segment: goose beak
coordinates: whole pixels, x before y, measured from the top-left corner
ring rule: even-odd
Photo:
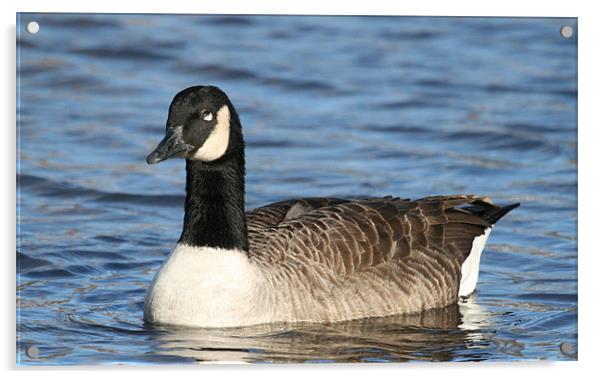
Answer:
[[[167,129],[165,137],[160,141],[158,145],[148,156],[145,161],[149,164],[155,164],[170,158],[177,157],[184,157],[192,148],[192,146],[185,143],[182,136],[183,130],[183,125]]]

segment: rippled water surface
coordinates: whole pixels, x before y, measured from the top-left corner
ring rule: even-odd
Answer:
[[[575,19],[332,17],[274,17],[20,14],[18,26],[18,141],[17,362],[23,364],[192,363],[202,361],[270,362],[345,362],[576,359],[577,333],[576,37],[564,40],[558,30],[565,24],[577,27]],[[145,327],[142,321],[143,298],[148,284],[179,236],[183,213],[184,163],[176,160],[149,167],[143,160],[161,137],[171,96],[181,89],[194,84],[216,84],[227,92],[241,115],[247,142],[247,208],[295,196],[420,196],[457,193],[482,193],[501,203],[522,202],[522,206],[503,219],[492,234],[482,259],[478,292],[463,304],[418,315],[356,321],[332,325],[276,325],[230,330],[201,330]],[[38,35],[25,33],[25,24],[32,19],[41,23]]]

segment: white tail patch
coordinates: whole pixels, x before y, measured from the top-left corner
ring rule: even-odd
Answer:
[[[480,258],[492,228],[487,228],[484,233],[473,240],[472,248],[469,255],[462,265],[461,272],[461,281],[458,295],[462,297],[466,297],[475,291],[478,279],[480,262]]]
[[[192,159],[207,162],[213,161],[223,156],[227,149],[229,143],[230,127],[230,112],[228,106],[224,105],[217,113],[217,122],[213,130],[207,139],[194,155]]]

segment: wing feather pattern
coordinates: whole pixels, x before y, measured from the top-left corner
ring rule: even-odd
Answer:
[[[488,198],[468,195],[436,196],[415,200],[388,197],[375,199],[351,200],[332,198],[309,198],[284,201],[253,210],[247,214],[251,258],[264,269],[278,295],[276,301],[290,304],[297,318],[329,320],[360,318],[370,315],[384,316],[446,306],[456,302],[461,275],[461,266],[471,251],[473,240],[516,205],[503,208],[492,204]],[[300,297],[292,295],[285,290],[278,291],[284,280],[294,284]]]

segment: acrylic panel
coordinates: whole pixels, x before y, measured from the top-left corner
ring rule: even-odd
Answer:
[[[577,351],[577,18],[275,16],[19,13],[17,17],[17,359],[18,365],[189,364],[214,361],[257,363],[576,360]],[[224,116],[217,108],[181,116],[169,113],[171,101],[180,90],[197,85],[216,85],[228,96],[242,123],[246,164],[244,207],[247,211],[285,199],[333,197],[343,199],[401,197],[392,207],[413,239],[395,239],[397,231],[368,222],[338,234],[357,256],[323,247],[303,253],[315,256],[288,272],[266,257],[280,288],[263,288],[261,294],[238,298],[241,309],[255,309],[251,303],[274,297],[260,313],[286,307],[362,308],[352,320],[322,320],[295,319],[229,327],[156,325],[144,321],[145,297],[155,274],[180,239],[184,220],[186,173],[182,158],[150,166],[144,161],[170,128],[195,122],[216,130]],[[449,284],[441,272],[460,269],[435,260],[421,261],[418,255],[438,244],[436,233],[419,235],[407,228],[414,216],[405,214],[403,200],[454,194],[488,196],[497,205],[521,204],[497,223],[482,253],[476,292],[442,305],[435,294],[459,283]],[[202,252],[186,273],[168,280],[168,286],[185,276],[193,278],[175,296],[183,303],[199,294],[197,274],[218,281],[205,286],[232,283],[244,287],[249,277],[247,266]],[[332,262],[332,285],[350,279],[351,273],[369,266],[371,275],[355,275],[357,291],[315,293],[319,281],[305,278],[306,272],[323,270]],[[237,309],[214,310],[215,304],[234,295],[216,289],[193,311],[210,320],[230,319]],[[332,210],[304,203],[284,210],[293,239],[302,235],[293,224]],[[213,217],[210,238],[195,225],[191,239],[203,244],[232,242],[220,217]],[[250,253],[282,249],[284,255],[300,252],[274,243],[260,247],[251,240]],[[321,226],[306,236],[313,246],[327,246]],[[489,205],[477,203],[463,212],[485,220]],[[362,242],[380,240],[367,263]],[[419,284],[403,296],[391,288],[412,281]],[[183,318],[184,310],[170,303],[163,309]],[[412,310],[382,317],[377,309]],[[402,256],[392,269],[383,269],[398,251]],[[373,211],[358,207],[350,217],[362,217]],[[219,204],[223,184],[216,183],[215,203]],[[224,158],[218,147],[203,154]],[[330,299],[330,293],[346,293],[345,300]],[[455,255],[457,244],[438,253]],[[430,215],[428,228],[441,231]],[[405,301],[423,310],[398,306]]]

